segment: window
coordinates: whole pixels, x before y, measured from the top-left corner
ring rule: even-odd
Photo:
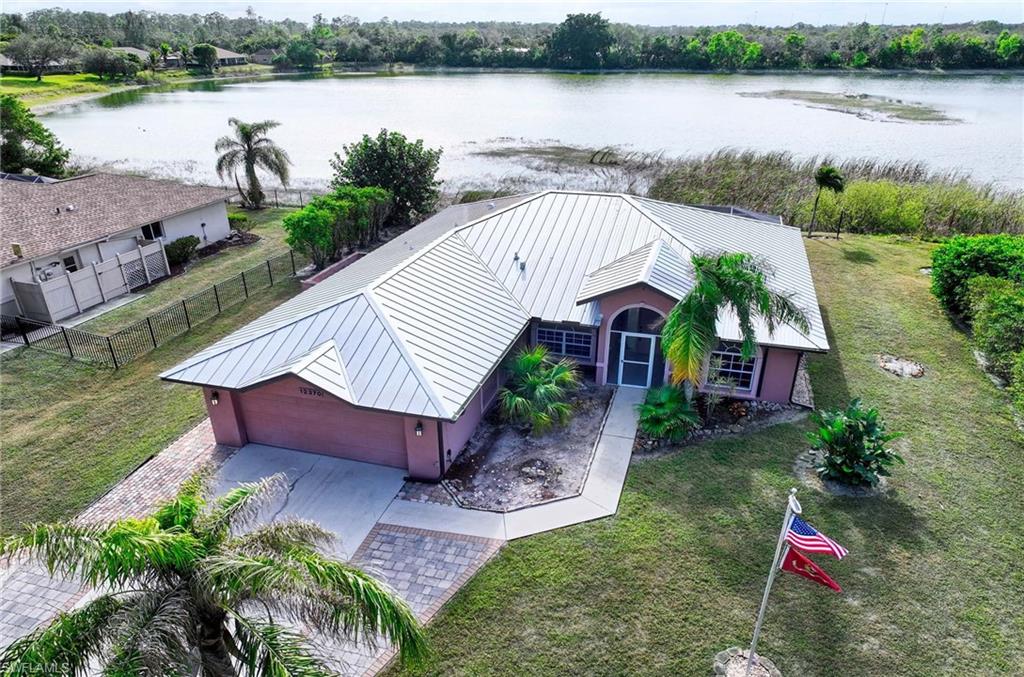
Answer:
[[[70,255],[63,258],[62,262],[66,272],[74,272],[79,269],[76,257],[74,255]]]
[[[739,343],[721,341],[711,354],[710,361],[709,385],[748,391],[752,389],[757,361],[757,357],[744,361],[741,356],[741,347]]]
[[[558,355],[563,355],[585,360],[590,360],[592,354],[593,334],[589,332],[581,332],[548,325],[540,325],[537,330],[537,343],[546,346],[551,353]]]
[[[164,236],[161,222],[155,222],[150,224],[145,225],[141,228],[144,238],[148,240],[155,240]]]

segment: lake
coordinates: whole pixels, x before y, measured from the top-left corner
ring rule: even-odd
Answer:
[[[839,158],[867,157],[888,160],[923,160],[936,170],[959,170],[1006,188],[1024,188],[1024,77],[1009,75],[968,76],[839,74],[727,75],[635,73],[593,75],[504,73],[359,74],[209,82],[128,92],[67,106],[45,117],[45,122],[80,159],[120,169],[216,184],[214,141],[228,131],[227,120],[231,115],[248,121],[274,119],[282,124],[272,135],[293,159],[293,186],[321,188],[332,174],[328,160],[345,144],[385,126],[444,149],[440,171],[450,187],[483,186],[498,178],[573,184],[582,176],[550,160],[564,146],[595,148],[610,146],[674,156],[704,153],[726,147],[789,151],[801,157],[826,154]],[[822,107],[822,95],[858,95],[869,104],[843,111],[844,103]],[[907,120],[871,110],[873,100],[910,110]],[[913,112],[918,109],[932,113],[922,117],[947,121],[917,121]]]

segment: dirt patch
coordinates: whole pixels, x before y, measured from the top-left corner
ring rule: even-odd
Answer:
[[[504,512],[561,498],[576,496],[581,492],[591,461],[594,448],[613,392],[611,388],[586,384],[572,397],[573,417],[568,425],[556,428],[543,435],[533,437],[520,427],[505,423],[496,412],[492,412],[481,424],[470,441],[448,471],[444,484],[464,507]]]
[[[901,378],[919,378],[923,376],[925,372],[924,366],[920,363],[908,359],[890,355],[883,355],[877,357],[878,366],[882,369]]]
[[[794,463],[793,472],[803,484],[822,493],[845,497],[866,498],[884,495],[888,490],[888,484],[885,476],[880,477],[878,484],[874,486],[864,485],[849,485],[830,479],[821,478],[816,469],[820,459],[820,453],[813,450],[807,450],[799,455]]]

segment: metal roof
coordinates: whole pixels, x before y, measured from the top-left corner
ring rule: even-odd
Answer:
[[[787,325],[769,336],[766,326],[757,326],[760,343],[810,350],[828,349],[800,233],[794,228],[738,216],[617,194],[551,191],[450,207],[165,373],[165,379],[215,387],[244,389],[291,373],[356,406],[454,421],[533,319],[596,326],[599,322],[596,297],[632,285],[645,283],[677,299],[693,286],[693,273],[689,258],[694,252],[741,251],[763,256],[776,271],[772,285],[793,297],[810,316],[813,330],[806,335]],[[719,319],[719,335],[726,339],[739,338],[737,319],[724,312]]]
[[[646,284],[676,299],[685,296],[693,286],[694,280],[692,268],[685,256],[675,250],[679,245],[658,239],[586,275],[577,296],[577,303],[584,303],[616,291],[640,284]]]

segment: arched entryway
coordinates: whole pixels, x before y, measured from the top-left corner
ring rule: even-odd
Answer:
[[[657,387],[664,384],[665,362],[661,345],[660,328],[664,320],[663,314],[650,308],[638,306],[625,308],[613,318],[610,329],[607,360],[607,384],[631,387]]]

